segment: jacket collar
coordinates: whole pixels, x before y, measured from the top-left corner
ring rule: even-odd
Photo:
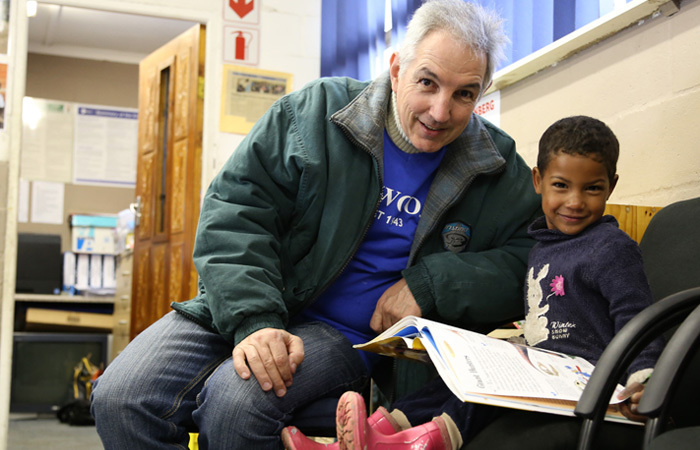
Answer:
[[[494,174],[504,170],[506,162],[481,119],[473,113],[471,120],[461,135],[449,145],[441,165],[430,188],[416,233],[410,259],[412,260],[424,237],[428,235],[448,208],[455,204],[463,195],[476,176],[483,174]],[[356,97],[347,105],[332,115],[330,120],[342,128],[348,138],[374,156],[380,168],[380,173],[383,173],[383,133],[392,90],[388,71],[373,81]]]

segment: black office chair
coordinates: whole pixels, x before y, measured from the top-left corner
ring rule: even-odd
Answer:
[[[658,361],[654,375],[647,385],[638,409],[639,413],[649,417],[645,430],[644,449],[653,450],[666,449],[681,450],[698,448],[700,441],[700,413],[694,412],[694,426],[684,427],[667,430],[671,412],[671,400],[675,394],[681,395],[693,408],[697,408],[697,398],[688,398],[683,391],[677,390],[681,377],[690,375],[697,382],[700,374],[697,365],[692,365],[691,361],[700,346],[700,307],[696,307],[671,338]]]
[[[673,203],[659,210],[651,220],[640,242],[640,246],[643,256],[646,274],[651,288],[653,299],[658,300],[680,291],[700,286],[700,197]]]
[[[588,450],[596,447],[597,432],[602,422],[615,386],[635,357],[654,339],[681,322],[700,304],[700,286],[674,294],[651,305],[628,322],[605,349],[575,409],[575,414],[583,419],[578,446],[578,450]],[[664,377],[657,372],[662,364],[660,360],[651,379]]]
[[[659,210],[649,223],[640,243],[647,275],[654,301],[672,297],[678,305],[652,305],[653,309],[644,313],[653,314],[665,307],[669,308],[669,315],[652,325],[648,335],[644,330],[634,330],[635,334],[650,336],[646,343],[653,339],[652,333],[663,332],[668,338],[675,327],[692,309],[697,300],[692,298],[700,285],[700,214],[700,197],[673,203]],[[602,356],[577,408],[577,414],[585,418],[579,441],[579,448],[590,448],[602,416],[603,400],[613,393],[609,384],[615,382],[624,369],[614,366],[616,357],[632,360],[637,352],[644,347],[638,343],[634,348],[615,350],[615,354],[609,353],[604,362]],[[675,420],[679,426],[697,423],[697,405],[686,398],[675,399],[665,411],[674,410]],[[683,376],[677,389],[696,399],[700,394],[696,376]],[[700,354],[690,355],[690,366],[696,368],[691,373],[700,374]],[[655,371],[662,368],[662,364],[658,362],[652,379],[664,378]],[[629,362],[622,361],[626,368]],[[614,380],[604,380],[612,376]],[[606,391],[598,398],[601,394],[603,387]]]

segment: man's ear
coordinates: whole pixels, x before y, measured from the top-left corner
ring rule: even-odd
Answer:
[[[400,65],[399,60],[398,52],[393,52],[390,58],[390,65],[389,72],[393,91],[397,93],[398,85],[398,81]]]
[[[541,188],[542,180],[538,167],[533,167],[532,172],[533,185],[537,194],[541,194]]]

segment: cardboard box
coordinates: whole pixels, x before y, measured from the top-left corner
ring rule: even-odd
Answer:
[[[104,314],[61,310],[57,310],[38,308],[27,308],[26,313],[26,329],[58,328],[92,330],[100,330],[111,331],[114,324],[114,317],[110,314]]]
[[[75,214],[71,216],[71,227],[88,227],[111,228],[116,228],[118,223],[118,217],[115,215],[79,215]]]
[[[117,253],[116,236],[117,217],[105,215],[71,215],[71,250],[76,253],[108,254],[113,255]]]
[[[114,229],[110,228],[90,227],[73,227],[71,231],[72,241],[72,246],[71,250],[76,253],[108,254],[112,255],[116,254],[116,247],[115,242]]]

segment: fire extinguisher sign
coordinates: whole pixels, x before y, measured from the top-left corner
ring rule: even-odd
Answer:
[[[260,23],[260,4],[263,0],[222,0],[224,7],[223,19],[226,21],[230,21],[252,25],[256,25]]]
[[[223,61],[231,63],[257,66],[259,63],[259,49],[260,33],[257,29],[234,26],[224,26]]]

